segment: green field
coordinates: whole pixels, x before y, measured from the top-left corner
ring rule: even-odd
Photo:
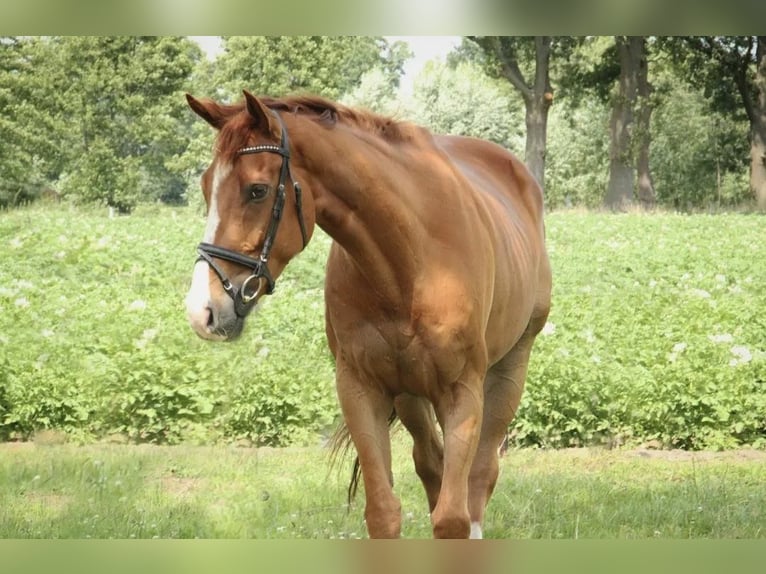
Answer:
[[[33,206],[0,214],[0,439],[23,440],[46,428],[64,432],[70,441],[85,443],[103,439],[172,444],[314,445],[331,431],[338,419],[331,361],[324,342],[322,288],[328,238],[320,233],[288,268],[274,293],[237,343],[216,345],[199,340],[187,325],[183,303],[205,218],[189,208],[144,207],[129,217],[109,218],[106,211],[65,206]],[[525,397],[511,433],[512,445],[554,447],[641,445],[690,449],[760,448],[766,444],[766,241],[766,217],[750,215],[611,214],[555,211],[547,215],[547,239],[554,271],[553,311],[534,349]]]
[[[103,445],[79,446],[38,443],[0,444],[0,538],[325,538],[366,538],[362,515],[363,497],[348,510],[345,504],[349,464],[330,468],[327,449],[316,447],[263,448]],[[712,454],[671,451],[572,449],[553,451],[525,449],[508,451],[501,461],[501,476],[485,522],[486,538],[537,539],[613,539],[766,538],[766,453],[752,450]],[[403,432],[395,434],[395,490],[402,500],[404,537],[425,538],[432,536],[424,492],[413,473],[407,450],[409,443]]]
[[[191,209],[144,207],[130,217],[109,218],[104,211],[60,206],[37,206],[0,213],[0,438],[9,442],[0,446],[0,537],[85,537],[348,538],[365,536],[360,503],[347,512],[344,502],[349,461],[331,471],[324,442],[339,420],[331,362],[324,343],[322,288],[328,238],[320,234],[288,268],[276,291],[236,343],[215,345],[197,339],[186,323],[183,301],[205,220]],[[766,337],[766,218],[752,215],[621,214],[556,212],[547,215],[547,239],[554,271],[553,311],[533,353],[526,393],[513,427],[499,487],[488,511],[485,535],[496,538],[763,538],[766,524]],[[403,501],[405,537],[430,536],[424,494],[412,471],[405,434],[395,434],[397,490]]]

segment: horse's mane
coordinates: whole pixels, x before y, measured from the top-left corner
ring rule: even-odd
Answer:
[[[305,95],[279,98],[263,97],[259,100],[272,110],[302,115],[328,127],[340,124],[352,126],[362,131],[379,137],[392,143],[412,141],[425,130],[410,123],[366,110],[352,108],[319,96]],[[242,113],[245,109],[244,101],[230,105],[220,105],[221,109],[229,119],[220,131],[218,138],[218,148],[220,152],[232,155],[239,149],[247,145],[250,131],[248,115]]]

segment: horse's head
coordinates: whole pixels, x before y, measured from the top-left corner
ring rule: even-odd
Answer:
[[[207,224],[186,302],[189,323],[200,337],[213,340],[232,340],[240,334],[246,317],[264,295],[273,292],[275,282],[290,259],[303,249],[310,238],[314,224],[313,200],[307,196],[306,206],[302,206],[302,191],[290,169],[290,142],[287,130],[280,116],[246,91],[244,105],[222,105],[209,100],[199,100],[187,95],[191,109],[219,132],[214,158],[202,177],[201,185],[207,207]]]

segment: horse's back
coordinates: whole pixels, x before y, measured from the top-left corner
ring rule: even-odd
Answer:
[[[542,190],[523,162],[511,152],[496,143],[471,137],[446,135],[435,137],[435,143],[442,150],[453,165],[461,174],[477,191],[495,199],[512,211],[517,212],[522,211],[537,222],[542,222],[543,212],[543,195]]]
[[[526,330],[539,331],[550,307],[551,272],[545,245],[543,197],[542,189],[522,161],[509,151],[494,143],[469,137],[453,136],[437,136],[435,142],[485,206],[495,231],[493,249],[495,253],[493,265],[495,272],[493,303],[489,314],[486,334],[490,361],[503,355],[505,351]]]

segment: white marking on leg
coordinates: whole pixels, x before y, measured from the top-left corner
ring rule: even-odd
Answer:
[[[208,309],[211,301],[210,284],[210,271],[208,263],[204,261],[198,261],[195,265],[191,285],[186,298],[187,315],[192,326],[197,332],[203,334],[207,332],[207,324],[209,313]],[[219,191],[222,183],[231,171],[231,166],[219,164],[215,170],[212,185],[211,195],[203,241],[209,243],[213,243],[220,223],[220,215],[218,209],[218,201]]]
[[[471,525],[470,535],[470,539],[482,539],[483,537],[482,528],[479,522],[472,522]]]

